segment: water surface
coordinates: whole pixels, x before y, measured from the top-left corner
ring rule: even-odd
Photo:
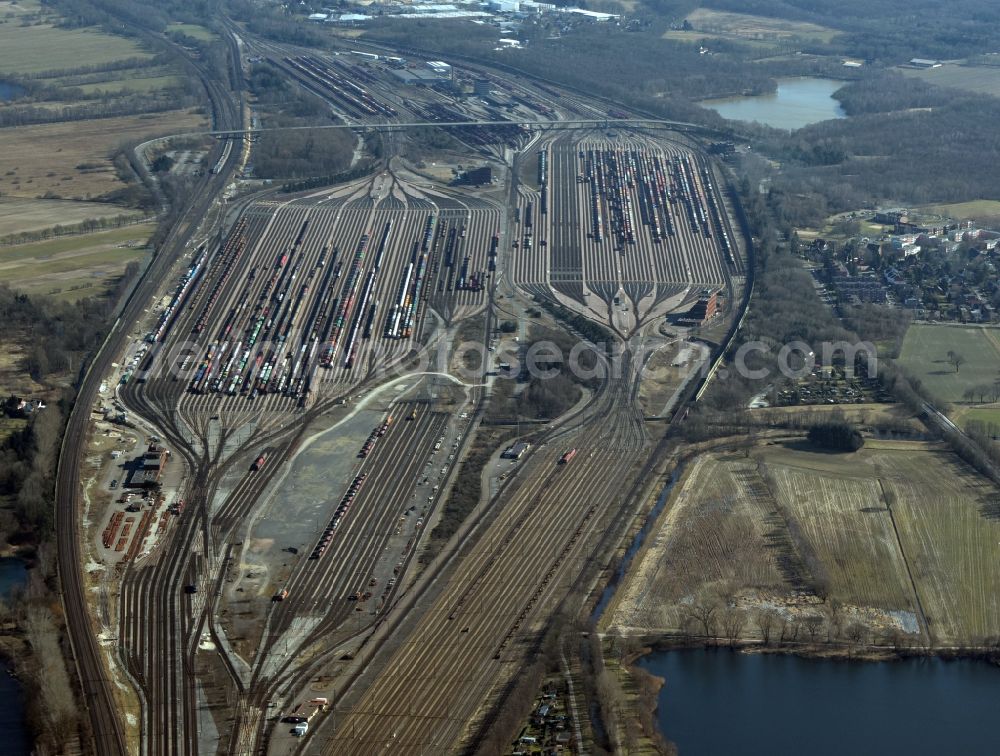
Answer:
[[[23,88],[12,83],[0,80],[0,102],[10,101],[21,95],[24,91]]]
[[[724,648],[657,652],[641,659],[638,666],[666,680],[659,696],[657,718],[661,732],[678,746],[680,756],[735,754],[743,756],[799,754],[814,756],[842,756],[846,754],[904,754],[908,756],[940,756],[948,753],[975,756],[1000,753],[994,722],[1000,709],[1000,669],[983,662],[926,659],[873,663],[806,659],[779,654],[740,654]]]
[[[4,600],[10,597],[13,590],[26,584],[27,580],[27,570],[25,564],[22,560],[15,558],[5,557],[0,559],[0,599]]]
[[[13,756],[27,756],[31,750],[31,745],[24,721],[24,710],[23,691],[19,681],[9,675],[0,664],[0,733],[3,737],[2,754]],[[0,600],[7,599],[15,588],[22,586],[27,582],[27,572],[24,562],[15,558],[0,558]]]
[[[779,80],[776,92],[765,95],[704,100],[698,104],[714,110],[727,119],[749,122],[759,122],[773,127],[792,130],[824,120],[845,117],[845,113],[837,100],[832,97],[833,93],[844,86],[844,82],[830,79],[803,77]]]

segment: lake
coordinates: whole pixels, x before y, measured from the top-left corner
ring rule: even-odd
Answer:
[[[845,113],[837,100],[832,97],[833,93],[844,86],[845,82],[820,78],[804,77],[778,80],[776,92],[764,95],[706,100],[697,103],[714,110],[727,119],[749,122],[756,121],[777,128],[792,130],[824,120],[845,117]]]
[[[24,712],[23,691],[18,680],[9,676],[4,668],[0,665],[0,731],[4,736],[3,753],[15,756],[27,756],[31,751],[31,742],[24,723]],[[27,580],[27,571],[23,561],[13,558],[0,558],[0,599],[6,599],[15,587],[23,586]]]
[[[905,754],[909,756],[956,754],[971,756],[999,753],[994,724],[1000,705],[1000,670],[984,662],[964,661],[949,662],[931,658],[875,663],[807,659],[781,654],[742,654],[724,648],[656,652],[641,659],[637,665],[666,681],[659,694],[657,720],[662,733],[678,746],[680,756],[711,754],[841,756],[845,754]]]

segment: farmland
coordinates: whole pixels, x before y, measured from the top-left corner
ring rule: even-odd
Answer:
[[[119,60],[152,57],[131,40],[90,29],[66,29],[45,24],[26,27],[12,21],[0,24],[0,47],[4,52],[0,65],[0,73],[36,74],[46,71],[72,69],[88,66],[98,66]]]
[[[803,40],[827,42],[837,34],[835,30],[814,24],[746,14],[717,11],[704,8],[699,8],[687,16],[685,20],[695,32],[707,32],[719,37],[755,40],[783,41],[790,40]]]
[[[994,600],[1000,580],[1000,490],[971,471],[950,451],[920,442],[869,443],[863,450],[851,455],[827,455],[791,445],[758,446],[749,454],[706,453],[692,460],[604,620],[609,629],[624,632],[674,631],[689,626],[692,609],[710,600],[752,616],[763,611],[774,612],[783,624],[820,628],[821,637],[834,636],[855,622],[865,626],[872,639],[895,631],[938,645],[977,644],[1000,627],[1000,608]],[[742,637],[758,636],[754,622],[746,622]]]
[[[1000,332],[976,326],[962,326],[915,324],[908,328],[898,362],[915,376],[940,400],[948,402],[961,402],[967,389],[974,389],[980,386],[992,386],[1000,375]],[[954,351],[965,359],[957,371],[948,360],[948,351]]]
[[[73,225],[88,219],[95,219],[103,217],[135,214],[127,209],[102,203],[14,198],[6,197],[0,198],[0,238],[19,232],[27,232],[51,228],[57,225]],[[0,250],[0,258],[4,254]]]
[[[923,69],[899,68],[906,75],[921,79],[932,84],[965,90],[977,94],[984,94],[994,96],[1000,96],[1000,67],[966,65],[947,63],[937,68]]]
[[[5,131],[5,148],[0,156],[0,193],[6,198],[54,198],[91,200],[123,187],[111,161],[116,153],[129,142],[199,126],[205,120],[192,114],[200,101],[176,67],[154,58],[153,52],[132,39],[95,28],[66,28],[53,10],[30,0],[23,3],[0,3],[0,75],[30,75],[41,89],[28,102],[17,97],[0,105],[5,124],[26,124]],[[52,206],[26,207],[26,225],[13,227],[8,222],[1,235],[44,228],[37,223]],[[78,222],[82,211],[70,211],[50,225]],[[84,217],[119,214],[113,210]]]
[[[48,294],[64,300],[75,300],[83,297],[103,294],[114,278],[120,275],[128,263],[141,260],[147,253],[145,245],[154,228],[150,223],[79,236],[71,236],[40,242],[0,248],[0,279],[12,287],[30,294]]]
[[[168,75],[151,76],[119,76],[106,81],[102,81],[78,85],[79,89],[86,94],[101,92],[116,92],[123,91],[148,93],[154,91],[175,87],[179,85],[178,76]],[[143,69],[135,69],[139,72]]]
[[[122,187],[108,155],[123,143],[148,139],[158,135],[188,131],[204,125],[204,118],[191,111],[173,111],[154,115],[141,115],[67,123],[55,123],[10,130],[5,135],[5,148],[0,154],[0,192],[6,197],[41,197],[48,193],[58,197],[89,200]]]

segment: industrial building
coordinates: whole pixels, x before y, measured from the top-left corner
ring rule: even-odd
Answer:
[[[471,185],[478,186],[491,184],[493,180],[491,165],[481,167],[467,170],[461,174],[456,183],[464,185]]]
[[[716,315],[718,310],[717,292],[707,289],[703,289],[697,301],[688,313],[687,320],[700,324],[705,323]]]
[[[450,73],[447,74],[427,68],[396,68],[391,71],[393,75],[405,84],[412,86],[428,85],[437,83],[448,82],[451,78]]]
[[[169,457],[169,451],[155,443],[151,443],[143,454],[134,460],[124,487],[129,488],[135,488],[150,489],[159,487],[161,475]]]
[[[526,451],[530,450],[530,444],[526,442],[518,442],[507,448],[500,456],[505,459],[516,460],[520,459]]]

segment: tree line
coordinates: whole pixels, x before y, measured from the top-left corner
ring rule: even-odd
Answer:
[[[104,217],[84,220],[79,223],[63,225],[58,224],[53,227],[31,231],[25,231],[0,237],[0,246],[10,246],[41,241],[62,236],[90,233],[148,222],[149,218],[121,214],[111,217]]]

